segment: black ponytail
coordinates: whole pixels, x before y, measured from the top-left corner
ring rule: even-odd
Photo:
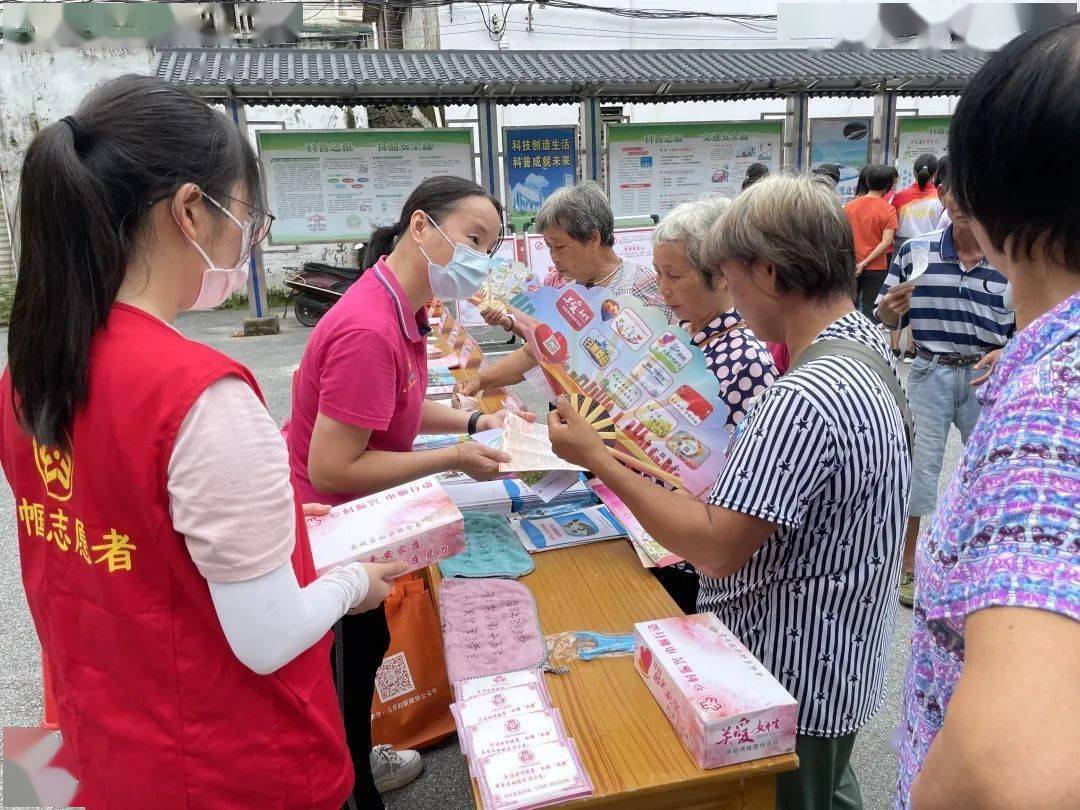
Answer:
[[[462,200],[476,196],[486,197],[494,206],[501,222],[503,218],[503,209],[499,200],[488,194],[475,182],[452,175],[425,178],[412,192],[404,203],[399,219],[395,224],[375,229],[367,243],[361,267],[366,271],[382,257],[391,253],[398,239],[408,228],[413,214],[418,210],[423,211],[439,225],[448,214],[454,211]]]
[[[152,246],[139,243],[147,235],[145,225],[149,204],[177,191],[185,183],[194,183],[211,196],[232,196],[241,183],[252,202],[262,200],[258,163],[246,137],[223,116],[187,92],[151,77],[130,75],[103,84],[90,93],[74,113],[40,131],[27,149],[21,172],[18,217],[22,250],[9,330],[8,355],[15,408],[23,428],[42,444],[70,448],[70,431],[75,412],[88,396],[90,340],[106,321],[137,245],[151,251]]]
[[[916,159],[913,166],[915,178],[920,191],[924,190],[937,171],[938,163],[936,156],[929,154],[923,154]]]

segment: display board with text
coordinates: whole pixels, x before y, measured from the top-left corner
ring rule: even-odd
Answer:
[[[576,126],[549,126],[545,127],[508,127],[503,129],[507,185],[507,214],[509,221],[519,228],[535,217],[544,201],[557,189],[575,184],[577,179],[577,143]]]
[[[948,146],[948,132],[951,118],[947,116],[938,117],[900,117],[897,122],[897,151],[896,166],[899,173],[897,188],[903,188],[914,182],[913,166],[915,159],[924,154],[932,154],[939,158],[946,155]]]
[[[783,137],[783,121],[769,121],[694,123],[652,123],[608,124],[607,131],[608,190],[613,210],[617,217],[664,215],[679,204],[695,200],[709,193],[732,197],[738,194],[747,168],[754,162],[764,163],[772,172],[780,168]]]
[[[260,158],[266,180],[268,205],[276,217],[270,236],[272,245],[360,241],[367,239],[375,228],[396,222],[406,198],[421,181],[431,176],[454,175],[474,180],[472,130],[461,128],[428,129],[285,131],[261,131],[257,133]]]
[[[868,163],[869,155],[871,117],[855,117],[851,118],[827,118],[811,120],[809,130],[811,170],[826,163],[835,164],[840,169],[840,182],[837,189],[844,204],[854,198],[859,172]]]

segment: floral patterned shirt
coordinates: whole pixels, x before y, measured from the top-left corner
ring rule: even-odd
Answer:
[[[771,355],[764,343],[758,339],[745,323],[739,326],[743,319],[734,307],[717,316],[700,331],[692,335],[692,342],[703,352],[708,367],[718,378],[720,384],[719,395],[730,408],[726,426],[729,433],[740,423],[757,397],[775,381],[778,375]],[[691,334],[691,323],[683,320],[680,325]]]
[[[917,553],[917,591],[913,622],[912,652],[905,683],[905,716],[901,742],[896,807],[907,808],[912,784],[940,727],[964,665],[966,616],[991,606],[1017,606],[1048,610],[1080,621],[1080,292],[1031,323],[1006,346],[989,381],[979,393],[983,409],[946,494]]]

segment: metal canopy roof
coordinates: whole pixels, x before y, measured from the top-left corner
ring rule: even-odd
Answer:
[[[732,98],[776,98],[800,91],[823,96],[861,96],[892,89],[911,96],[956,95],[985,60],[978,54],[947,51],[932,53],[900,49],[862,51],[777,49],[767,50],[439,51],[196,48],[161,50],[156,76],[212,99],[237,98],[251,104],[392,103],[472,103],[483,97],[510,104],[576,102],[584,95],[619,101],[670,101]]]

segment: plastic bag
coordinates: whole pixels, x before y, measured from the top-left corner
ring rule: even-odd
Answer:
[[[609,634],[583,630],[558,633],[547,636],[545,640],[549,652],[548,661],[549,666],[558,667],[568,667],[573,660],[578,659],[586,661],[602,657],[613,657],[631,655],[634,650],[634,634]]]

